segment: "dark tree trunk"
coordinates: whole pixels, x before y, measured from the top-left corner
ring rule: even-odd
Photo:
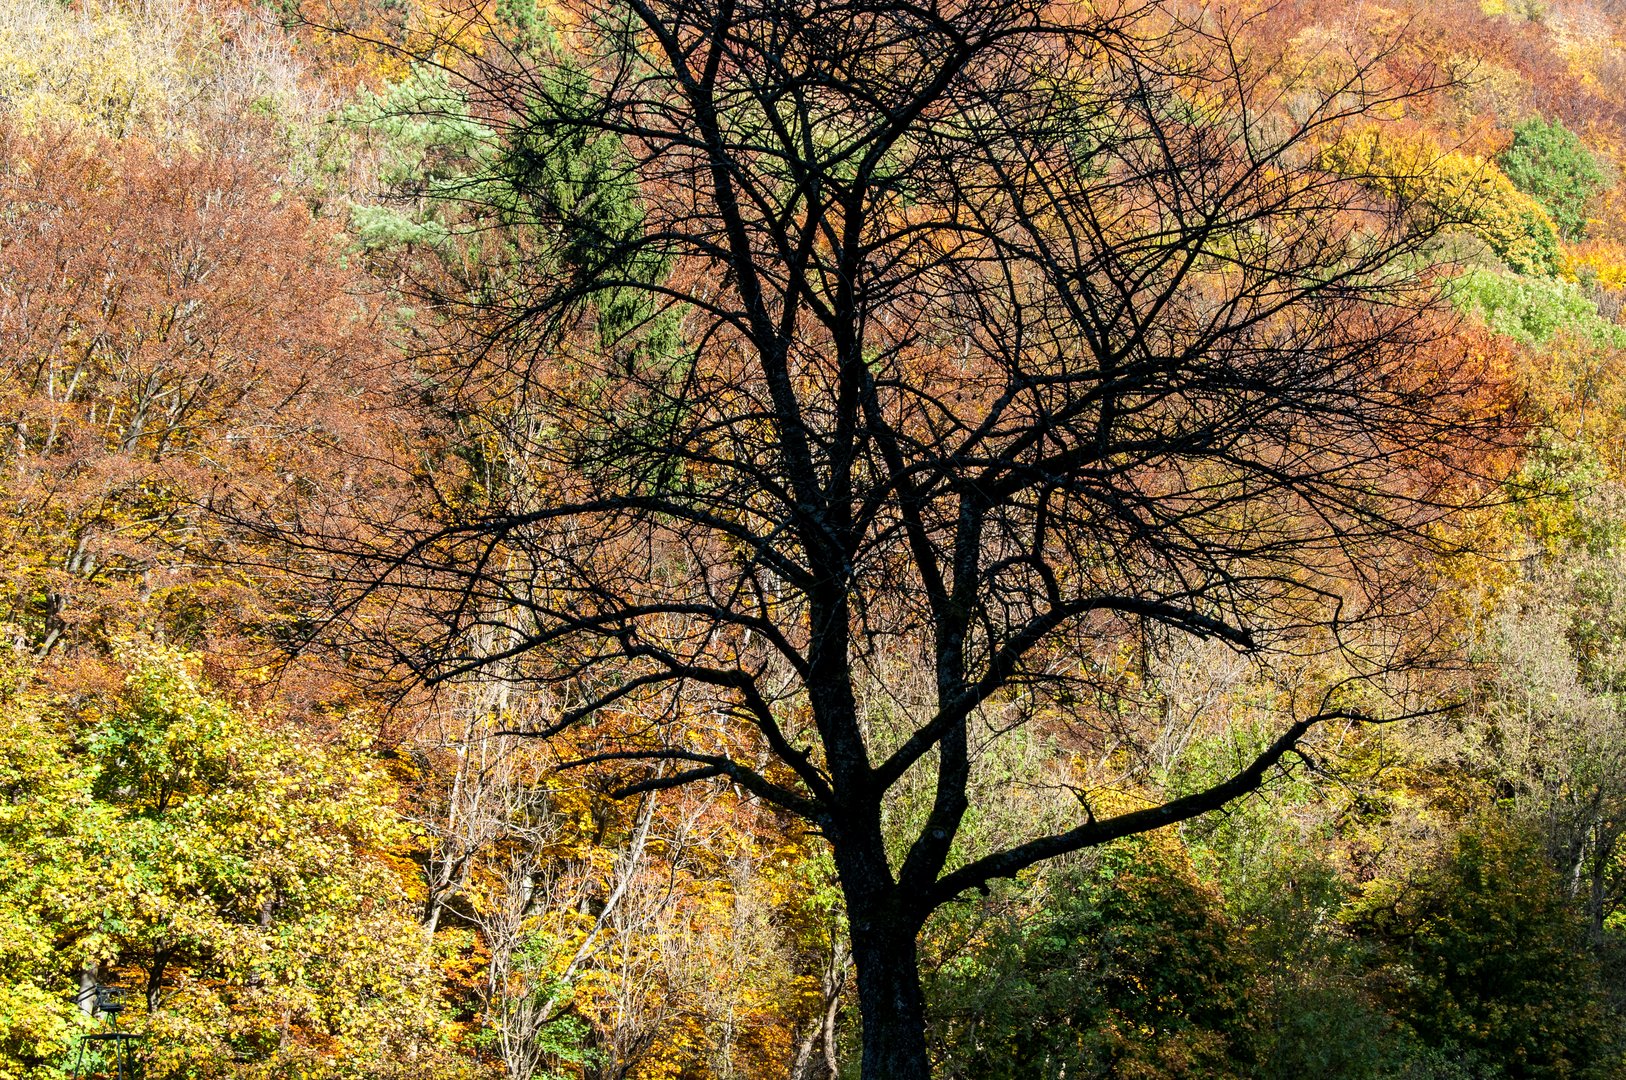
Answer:
[[[906,897],[898,886],[889,861],[879,805],[871,804],[860,815],[826,826],[848,915],[849,938],[861,1021],[861,1080],[930,1080],[931,1070],[924,1038],[925,1007],[918,969],[917,935],[929,910],[918,905],[919,897]]]
[[[918,927],[913,920],[856,916],[852,927],[852,943],[862,1027],[861,1080],[929,1080],[931,1071],[924,1038],[925,1015],[924,1000],[919,976],[916,937]]]
[[[148,973],[145,992],[147,1011],[151,1013],[157,1011],[161,1002],[163,979],[169,961],[173,954],[172,949],[160,948],[155,951]]]

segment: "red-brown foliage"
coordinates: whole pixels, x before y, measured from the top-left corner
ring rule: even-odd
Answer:
[[[361,465],[324,456],[321,448],[341,433],[351,443],[368,419],[365,390],[376,383],[377,331],[330,234],[261,169],[244,160],[207,153],[168,161],[137,143],[83,142],[0,131],[0,398],[7,433],[0,541],[6,549],[5,617],[30,647],[46,652],[72,629],[113,637],[148,618],[170,633],[202,636],[220,577],[199,560],[207,544],[222,539],[199,507],[227,476],[235,488],[261,491],[296,483],[338,491]]]

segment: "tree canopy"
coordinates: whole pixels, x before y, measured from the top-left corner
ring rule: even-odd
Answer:
[[[529,253],[445,304],[468,308],[480,348],[457,377],[525,398],[496,438],[526,473],[486,489],[487,506],[442,497],[422,518],[332,524],[288,539],[353,567],[337,577],[342,639],[436,683],[486,670],[552,688],[558,703],[523,733],[547,737],[629,710],[647,719],[568,764],[623,764],[622,796],[722,777],[813,826],[831,844],[853,932],[868,1076],[926,1075],[914,939],[935,907],[1049,858],[1189,818],[1253,790],[1318,722],[1386,718],[1413,708],[1401,678],[1431,658],[1392,648],[1383,635],[1427,609],[1411,565],[1450,516],[1474,505],[1505,411],[1483,369],[1445,335],[1429,244],[1466,214],[1414,195],[1416,184],[1349,163],[1329,172],[1319,148],[1382,110],[1438,88],[1384,77],[1377,58],[1357,57],[1341,86],[1273,113],[1223,23],[1185,20],[1172,6],[959,5],[930,9],[692,2],[584,9],[528,48],[463,55],[468,105],[501,143],[455,191]],[[1049,711],[1061,725],[1089,729],[1101,707],[1088,701],[1100,652],[1139,634],[1218,639],[1247,654],[1329,657],[1325,685],[1252,759],[1204,791],[1099,818],[1087,797],[1070,827],[1019,833],[985,854],[955,848],[969,801],[972,729],[991,710]],[[882,664],[902,655],[929,672],[898,730],[880,736],[864,719]],[[935,774],[930,808],[895,861],[881,827],[888,798],[915,771]],[[572,359],[544,373],[535,358],[555,349]]]

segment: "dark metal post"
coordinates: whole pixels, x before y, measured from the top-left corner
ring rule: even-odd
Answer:
[[[84,1070],[87,1047],[94,1043],[98,1048],[105,1046],[112,1049],[115,1080],[140,1080],[135,1045],[141,1037],[134,1033],[119,1031],[117,1027],[118,1014],[123,1011],[125,992],[120,988],[97,985],[95,989],[95,1012],[107,1017],[107,1030],[81,1036],[78,1053],[71,1075],[76,1080],[88,1080]]]

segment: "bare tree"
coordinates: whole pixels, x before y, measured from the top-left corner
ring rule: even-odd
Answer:
[[[425,841],[424,864],[425,899],[421,922],[427,935],[433,936],[445,911],[467,888],[477,862],[487,849],[508,837],[513,826],[530,808],[523,763],[515,751],[516,737],[499,732],[506,726],[508,686],[498,679],[468,680],[451,695],[453,706],[433,719],[433,725],[418,741],[417,752],[425,758],[426,772],[440,789],[419,794],[417,803],[426,810],[413,820]],[[438,769],[442,758],[450,759]]]
[[[835,1080],[839,1075],[837,1036],[837,1020],[850,962],[846,941],[839,935],[832,934],[828,953],[821,973],[819,1009],[797,1046],[790,1070],[790,1080]]]
[[[615,770],[622,796],[721,779],[804,819],[831,844],[850,922],[866,1079],[928,1077],[915,938],[931,911],[1043,860],[1193,817],[1255,790],[1320,721],[1372,717],[1349,683],[1305,709],[1229,780],[1159,805],[1101,818],[1083,800],[1076,823],[969,857],[957,840],[968,808],[972,721],[1017,694],[1065,717],[1097,709],[1091,674],[1102,649],[1156,632],[1219,641],[1242,655],[1327,654],[1369,687],[1419,661],[1397,629],[1427,603],[1415,564],[1438,544],[1439,522],[1475,498],[1465,470],[1498,426],[1439,316],[1429,245],[1450,222],[1406,202],[1399,178],[1330,176],[1323,150],[1374,115],[1433,88],[1389,79],[1383,54],[1349,57],[1338,85],[1311,90],[1268,56],[1248,66],[1222,23],[1166,2],[772,0],[572,0],[556,32],[449,61],[470,109],[501,141],[477,183],[437,191],[523,232],[522,252],[460,297],[486,347],[465,354],[459,387],[524,387],[509,454],[526,468],[526,491],[480,505],[444,495],[400,522],[302,518],[298,544],[342,559],[332,633],[432,683],[496,664],[554,689],[563,704],[529,736],[595,725],[598,748],[573,764]],[[898,655],[920,656],[930,697],[895,738],[865,723],[862,693]],[[900,846],[882,824],[890,792],[925,779],[930,806]]]
[[[502,774],[507,779],[502,850],[486,854],[481,902],[471,905],[470,919],[480,930],[490,954],[483,994],[484,1011],[509,1078],[529,1080],[561,1057],[582,1056],[576,1043],[587,1033],[572,1014],[576,980],[614,947],[615,928],[623,921],[627,897],[642,876],[656,807],[653,792],[644,797],[626,840],[609,871],[602,898],[594,905],[592,895],[600,876],[577,860],[561,859],[555,850],[568,842],[568,828],[550,804],[551,792],[540,783],[513,783],[513,768]],[[599,911],[573,948],[545,930],[546,916],[587,909],[597,905]],[[669,901],[669,894],[659,892],[652,900],[657,907]],[[611,1022],[610,1040],[619,1033],[619,1025]]]
[[[1510,596],[1492,626],[1490,645],[1498,656],[1498,677],[1487,689],[1482,707],[1469,723],[1464,746],[1469,767],[1483,772],[1511,797],[1516,810],[1534,824],[1587,919],[1592,944],[1604,942],[1606,920],[1621,908],[1626,892],[1619,856],[1626,837],[1626,727],[1620,683],[1626,657],[1619,628],[1626,625],[1626,584],[1618,551],[1603,555],[1571,552],[1563,570],[1538,573]]]

